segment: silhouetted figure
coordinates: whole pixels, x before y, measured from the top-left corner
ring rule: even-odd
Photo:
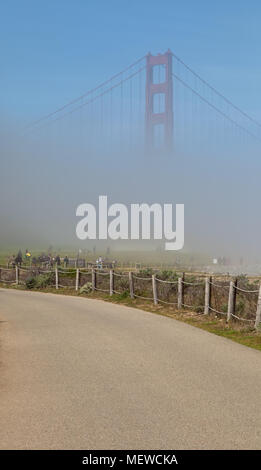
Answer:
[[[22,253],[20,249],[15,259],[15,263],[20,266],[21,266],[23,257],[22,258]]]
[[[61,264],[60,256],[58,254],[55,259],[55,264],[56,262],[57,266],[60,266]]]

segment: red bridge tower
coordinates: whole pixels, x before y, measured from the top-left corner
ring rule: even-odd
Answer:
[[[165,148],[167,150],[171,150],[173,143],[173,92],[172,69],[172,54],[170,50],[165,53],[154,56],[148,53],[146,59],[146,143],[147,148],[153,150],[157,145],[156,138],[160,133],[161,139],[160,146]]]

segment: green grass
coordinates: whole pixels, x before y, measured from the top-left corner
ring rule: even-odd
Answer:
[[[202,322],[195,322],[192,320],[187,320],[187,322],[194,326],[196,326],[207,331],[234,341],[244,345],[261,351],[261,334],[253,329],[237,329],[233,328],[233,325],[229,325],[225,324],[221,325],[214,321],[210,321],[206,323]]]
[[[139,299],[132,300],[129,296],[128,299],[122,299],[118,296],[113,296],[113,298],[107,296],[105,300],[113,301],[116,303],[122,303],[127,306],[139,308],[143,310],[169,317],[205,330],[209,332],[226,338],[232,340],[241,344],[261,351],[261,332],[258,332],[253,328],[243,326],[238,323],[232,322],[229,324],[223,319],[217,319],[211,316],[209,317],[197,314],[194,312],[181,310],[181,312],[164,306],[155,306],[150,302],[139,301]]]

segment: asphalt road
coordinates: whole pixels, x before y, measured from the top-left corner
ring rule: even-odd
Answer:
[[[126,307],[95,300],[90,300],[74,297],[0,289],[0,449],[224,449],[261,448],[261,353],[188,325],[168,318]]]

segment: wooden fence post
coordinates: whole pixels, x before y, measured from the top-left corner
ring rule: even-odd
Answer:
[[[255,328],[257,331],[260,327],[261,317],[261,285],[260,283],[258,298],[257,308],[256,315]]]
[[[56,265],[55,272],[55,284],[57,291],[59,287],[59,282],[58,269]]]
[[[96,286],[96,272],[94,268],[92,268],[92,292],[95,292]]]
[[[78,291],[79,287],[79,268],[77,268],[76,271],[76,279],[75,290]]]
[[[184,276],[178,278],[178,309],[181,309],[183,305],[184,301],[184,283],[183,285]]]
[[[156,305],[158,304],[157,289],[157,284],[155,275],[152,275],[152,282],[153,296],[154,304]]]
[[[20,284],[19,283],[19,269],[17,264],[15,268],[16,272],[16,285]]]
[[[134,299],[134,290],[133,277],[133,273],[131,272],[129,272],[129,285],[130,295],[131,299]]]
[[[236,300],[236,293],[237,279],[234,281],[230,281],[229,292],[228,304],[227,317],[227,322],[229,322],[234,314],[235,314]]]
[[[211,303],[211,286],[212,278],[210,277],[206,277],[205,282],[205,299],[204,314],[209,314]]]
[[[114,273],[113,269],[110,269],[110,295],[111,297],[114,293]]]

